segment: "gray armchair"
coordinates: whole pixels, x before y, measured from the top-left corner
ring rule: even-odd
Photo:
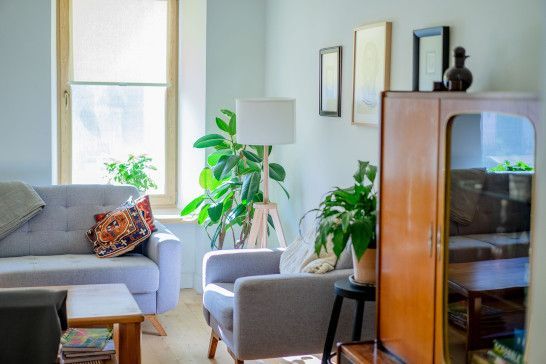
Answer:
[[[218,341],[223,340],[237,364],[249,360],[318,353],[322,352],[334,299],[334,281],[348,277],[352,273],[351,269],[335,270],[326,274],[279,274],[279,263],[281,251],[264,249],[254,250],[231,250],[210,252],[204,257],[203,272],[203,306],[205,318],[212,330],[208,357],[213,359]],[[339,322],[336,341],[350,341],[353,316],[356,305],[350,300],[345,300]],[[375,307],[373,303],[367,303],[364,320],[362,335],[363,340],[373,339],[375,331]]]

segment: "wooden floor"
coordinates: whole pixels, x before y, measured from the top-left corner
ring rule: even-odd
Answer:
[[[207,352],[210,335],[210,330],[204,319],[201,304],[201,296],[191,289],[186,289],[181,292],[180,304],[173,310],[158,316],[168,334],[167,338],[158,336],[149,322],[143,322],[142,351],[143,364],[192,363],[204,363],[233,364],[233,360],[228,353],[223,342],[219,343],[215,361],[207,359]],[[321,361],[312,355],[294,358],[284,358],[253,361],[245,361],[245,364],[285,364],[289,363],[306,364],[317,364]]]

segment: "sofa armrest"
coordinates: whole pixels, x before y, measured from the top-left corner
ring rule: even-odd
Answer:
[[[236,279],[241,277],[271,274],[278,274],[279,270],[280,256],[283,250],[257,249],[233,249],[229,250],[214,251],[206,254],[203,259],[203,289],[207,284],[220,282],[227,283],[233,283]]]
[[[156,221],[154,223],[157,229],[150,237],[144,248],[144,254],[156,263],[159,269],[159,287],[157,292],[156,307],[156,313],[162,313],[175,307],[178,303],[180,290],[181,268],[181,242],[176,236],[160,223]]]
[[[235,282],[234,295],[234,334],[235,353],[238,357],[246,359],[265,357],[283,352],[287,355],[298,355],[306,352],[313,353],[322,351],[335,297],[334,283],[338,280],[345,279],[354,272],[351,268],[344,270],[335,270],[325,274],[312,274],[302,273],[281,275],[259,276],[240,278]],[[354,309],[354,301],[346,299],[338,326],[337,339],[349,340],[352,323],[352,313]],[[373,310],[365,311],[364,338],[373,336]]]

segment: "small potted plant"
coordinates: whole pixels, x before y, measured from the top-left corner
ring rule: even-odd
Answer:
[[[352,246],[354,276],[350,279],[357,284],[364,284],[375,283],[376,246],[377,193],[374,187],[374,183],[378,167],[372,165],[368,162],[359,161],[359,167],[353,177],[355,182],[353,186],[346,188],[337,187],[328,193],[317,210],[317,233],[315,243],[315,248],[318,255],[323,248],[327,250],[327,243],[330,238],[333,244],[333,250],[338,258],[350,242]]]
[[[149,190],[156,189],[157,187],[156,183],[149,177],[148,172],[157,170],[157,168],[151,163],[153,159],[144,154],[136,156],[131,153],[126,161],[118,161],[116,160],[104,163],[110,184],[111,180],[117,183],[131,185],[137,188],[140,192],[144,193]]]

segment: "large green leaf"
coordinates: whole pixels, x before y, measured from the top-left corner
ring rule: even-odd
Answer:
[[[199,224],[203,224],[203,223],[208,217],[208,209],[210,205],[211,204],[206,204],[204,205],[203,205],[197,219],[198,223]]]
[[[229,212],[226,218],[226,224],[229,225],[235,220],[246,213],[246,205],[244,204],[238,204],[236,207]]]
[[[193,146],[196,148],[204,148],[217,146],[223,143],[224,143],[225,139],[222,135],[216,134],[209,134],[200,138],[195,142]]]
[[[193,200],[184,207],[180,214],[181,216],[185,216],[190,214],[194,212],[201,204],[205,199],[205,198],[206,197],[201,195]]]
[[[366,176],[366,170],[369,164],[369,162],[358,161],[359,165],[357,172],[353,176],[355,180],[356,181],[361,184],[364,180],[365,174]]]
[[[213,169],[213,174],[216,179],[221,180],[227,177],[231,171],[237,164],[239,160],[239,155],[232,155],[230,156],[226,155],[221,157],[218,162]]]
[[[377,172],[377,167],[372,165],[369,165],[366,171],[366,175],[369,181],[373,184],[375,180]]]
[[[243,153],[244,156],[249,160],[256,163],[260,163],[262,162],[262,158],[257,155],[257,154],[253,152],[248,150],[244,150]]]
[[[211,221],[215,222],[215,223],[219,221],[222,215],[223,205],[222,201],[218,203],[209,207],[208,209],[208,213],[211,220]]]
[[[217,125],[219,129],[225,132],[229,133],[230,130],[228,125],[225,121],[218,117],[215,117],[216,125]]]
[[[345,248],[347,244],[348,239],[348,235],[345,235],[342,229],[338,226],[336,230],[335,229],[332,237],[333,245],[333,250],[335,254],[339,257]]]
[[[229,117],[231,117],[235,115],[236,114],[232,111],[228,109],[221,109],[220,112],[225,115]]]
[[[213,173],[211,169],[207,167],[203,169],[199,177],[199,181],[200,185],[202,188],[210,191],[214,190],[220,185],[220,181],[217,180],[213,175]]]
[[[223,215],[229,211],[232,207],[234,199],[234,192],[232,191],[224,197],[223,204],[222,215]]]
[[[241,201],[250,201],[258,191],[260,183],[261,177],[260,173],[252,173],[244,176],[243,183],[241,190]]]
[[[260,145],[251,145],[252,148],[255,149],[259,157],[262,158],[264,157],[264,147]],[[272,146],[269,146],[268,150],[270,155],[272,151]]]
[[[358,260],[360,259],[368,247],[373,238],[374,233],[373,232],[374,227],[368,219],[364,219],[364,220],[353,223],[351,227],[351,234],[352,244],[356,255]]]
[[[233,136],[234,135],[236,134],[236,130],[237,126],[236,121],[236,117],[234,114],[231,118],[230,116],[229,127],[229,134]]]
[[[230,154],[231,151],[229,150],[220,150],[210,154],[207,158],[207,164],[212,167],[216,165],[217,164],[219,159],[224,155]]]
[[[283,167],[280,165],[276,163],[270,163],[269,166],[269,173],[271,178],[277,181],[284,181],[285,177],[286,177],[286,173]]]

